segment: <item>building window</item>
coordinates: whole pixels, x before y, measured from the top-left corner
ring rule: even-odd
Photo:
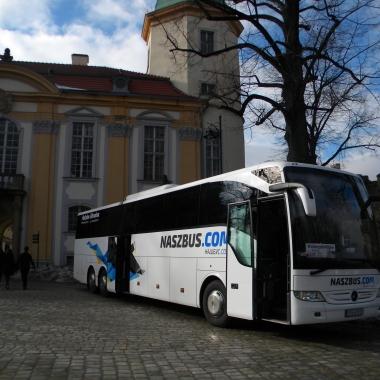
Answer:
[[[93,175],[93,158],[94,136],[94,123],[73,122],[73,127],[72,146],[71,159],[71,168],[70,172],[72,177],[85,178],[91,178]]]
[[[201,83],[201,94],[206,95],[216,94],[215,93],[215,84],[207,83]]]
[[[145,126],[144,131],[144,180],[162,180],[164,173],[165,145],[165,127],[151,126]]]
[[[74,256],[66,256],[66,265],[70,267],[71,268],[73,268],[74,262]]]
[[[214,33],[215,32],[202,30],[200,33],[201,45],[201,53],[205,54],[212,53],[214,50]]]
[[[206,139],[206,177],[217,175],[221,173],[220,166],[221,162],[220,155],[220,139],[218,138],[215,138],[211,139]]]
[[[0,119],[0,172],[6,174],[16,174],[17,168],[18,151],[19,143],[19,132],[16,124],[6,119]]]
[[[90,207],[84,206],[73,206],[68,208],[68,231],[76,231],[78,213],[90,210]]]

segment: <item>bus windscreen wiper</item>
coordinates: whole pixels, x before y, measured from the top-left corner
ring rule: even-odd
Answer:
[[[310,275],[315,275],[323,272],[331,268],[322,268],[317,270],[311,271],[310,270]]]

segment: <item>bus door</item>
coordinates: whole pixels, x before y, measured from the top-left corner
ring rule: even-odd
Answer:
[[[228,238],[227,251],[226,285],[227,289],[227,313],[229,316],[252,320],[254,315],[253,312],[253,267],[252,269],[253,254],[252,223],[250,201],[240,203],[230,204],[228,210],[228,215],[227,234]]]
[[[116,292],[129,292],[130,270],[131,241],[131,235],[127,236],[121,236],[117,237],[117,244],[116,267]]]
[[[290,323],[289,276],[289,244],[285,201],[283,197],[272,199],[263,199],[258,201],[258,217],[257,221],[258,235],[258,241],[256,279],[256,292],[255,296],[257,308],[256,318],[275,321],[283,323]]]

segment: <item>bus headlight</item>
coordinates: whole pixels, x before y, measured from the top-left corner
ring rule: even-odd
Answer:
[[[377,296],[375,297],[379,298],[380,296],[380,289],[379,287],[377,294]]]
[[[321,293],[316,291],[294,291],[294,293],[295,297],[303,301],[318,302],[320,302],[325,301],[325,300]]]

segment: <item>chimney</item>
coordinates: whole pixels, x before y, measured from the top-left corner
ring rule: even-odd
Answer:
[[[331,167],[329,168],[338,169],[340,170],[340,163],[336,163],[329,166]]]
[[[89,62],[89,57],[88,55],[80,54],[73,54],[71,55],[72,59],[72,65],[78,65],[87,66]]]

